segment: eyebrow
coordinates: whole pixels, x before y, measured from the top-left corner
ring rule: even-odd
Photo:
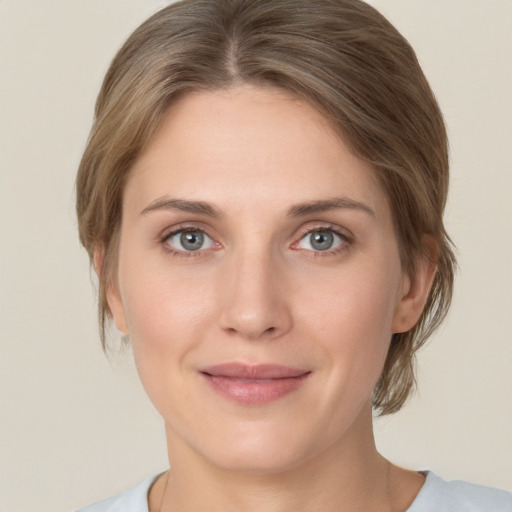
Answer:
[[[369,207],[363,203],[349,198],[342,197],[322,200],[311,201],[297,204],[293,206],[288,210],[287,215],[291,217],[298,217],[325,212],[337,209],[344,209],[357,210],[368,214],[375,217],[375,212]],[[204,215],[211,217],[218,218],[222,217],[222,214],[210,204],[203,201],[185,200],[166,197],[162,197],[155,200],[142,210],[141,215],[145,215],[156,210],[174,210]]]
[[[288,210],[288,216],[295,217],[305,216],[313,214],[325,212],[337,209],[347,209],[360,211],[375,217],[375,212],[367,205],[359,201],[343,197],[335,198],[324,200],[313,201],[302,203],[295,205]]]
[[[217,218],[221,216],[220,212],[208,203],[201,201],[195,201],[163,197],[155,200],[142,210],[141,215],[145,215],[156,210],[176,210],[191,213],[199,214]]]

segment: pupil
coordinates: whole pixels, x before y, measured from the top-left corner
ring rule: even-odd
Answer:
[[[182,233],[181,238],[181,243],[184,248],[188,250],[193,251],[197,250],[201,248],[203,244],[204,238],[203,234],[199,232],[185,232],[187,233]]]
[[[319,250],[324,250],[328,249],[332,246],[334,239],[333,234],[328,232],[317,232],[312,235],[311,243],[314,249]]]

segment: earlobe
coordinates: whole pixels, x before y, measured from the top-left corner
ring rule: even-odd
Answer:
[[[104,248],[99,246],[94,248],[93,258],[93,262],[96,272],[105,292],[105,296],[109,310],[114,320],[117,329],[123,334],[128,335],[128,331],[126,323],[126,317],[118,285],[117,280],[108,275],[108,272],[103,272],[104,258]]]
[[[418,262],[413,276],[404,278],[402,289],[402,294],[396,308],[392,327],[393,333],[399,333],[406,332],[414,327],[420,318],[428,298],[437,269],[436,260],[437,248],[437,244],[430,238],[425,242],[428,249],[428,254],[421,257]]]
[[[119,331],[125,335],[129,335],[127,327],[126,317],[118,286],[116,282],[111,282],[107,284],[105,293],[108,305],[116,326]]]
[[[93,253],[93,263],[95,271],[99,278],[100,278],[103,266],[104,252],[104,247],[98,244],[94,246]]]

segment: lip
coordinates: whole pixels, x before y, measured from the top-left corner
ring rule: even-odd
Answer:
[[[203,368],[198,371],[215,392],[237,403],[247,405],[263,405],[277,400],[291,393],[299,388],[310,375],[312,371],[279,365],[269,364],[248,365],[240,363],[227,363]]]

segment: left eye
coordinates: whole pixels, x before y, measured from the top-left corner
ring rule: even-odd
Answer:
[[[201,230],[182,230],[172,234],[166,239],[166,243],[177,250],[191,252],[203,249],[209,249],[213,247],[214,243],[212,239]]]
[[[328,229],[317,229],[306,234],[299,242],[296,246],[302,249],[306,249],[316,251],[325,251],[337,248],[345,242],[342,236]]]

